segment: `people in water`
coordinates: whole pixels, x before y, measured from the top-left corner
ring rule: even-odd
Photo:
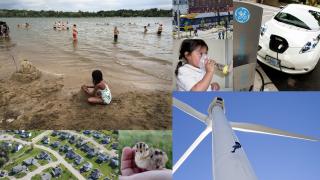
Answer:
[[[117,42],[118,38],[119,32],[117,28],[117,26],[115,26],[114,29],[113,34],[114,32],[114,42]]]
[[[69,30],[70,29],[69,26],[69,22],[67,21],[66,23],[62,21],[57,21],[59,22],[55,22],[53,26],[53,29],[56,30],[62,31],[63,30]]]
[[[9,26],[5,23],[7,22],[4,22],[0,21],[0,37],[7,38],[9,37],[9,31],[10,33],[9,29]]]
[[[144,34],[146,34],[148,30],[146,25],[145,27],[144,25]]]
[[[28,29],[30,28],[30,24],[29,23],[25,23],[25,28]]]
[[[106,105],[111,103],[112,97],[111,92],[106,82],[106,81],[103,80],[103,75],[101,71],[99,70],[94,70],[92,73],[92,79],[93,85],[84,85],[80,88],[90,97],[86,100],[91,104],[99,104]]]
[[[163,27],[161,23],[158,28],[157,34],[160,35],[161,35],[162,31],[163,31]]]
[[[73,27],[72,32],[73,36],[73,40],[76,41],[78,40],[78,32],[76,24],[74,24]]]

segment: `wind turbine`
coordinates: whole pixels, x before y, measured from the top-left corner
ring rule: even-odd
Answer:
[[[182,111],[199,120],[208,126],[206,128],[198,137],[177,162],[173,165],[173,172],[174,174],[192,152],[201,142],[206,136],[212,132],[212,156],[213,160],[212,164],[214,180],[256,180],[258,179],[245,153],[245,152],[233,130],[255,133],[279,136],[312,141],[320,141],[319,139],[275,129],[260,125],[250,123],[232,122],[228,122],[225,113],[224,100],[220,97],[215,97],[209,106],[208,111],[208,116],[196,110],[187,104],[173,97],[173,105]]]

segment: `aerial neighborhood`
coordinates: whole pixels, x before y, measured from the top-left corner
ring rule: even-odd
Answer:
[[[118,131],[109,131],[105,130],[97,131],[90,130],[78,131],[41,131],[7,130],[5,131],[0,131],[0,179],[30,179],[34,180],[69,179],[113,180],[118,179],[119,169],[118,144]]]

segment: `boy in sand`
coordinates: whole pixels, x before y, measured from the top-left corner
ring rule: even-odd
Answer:
[[[114,28],[114,42],[117,42],[118,38],[119,31],[118,30],[116,25]]]
[[[93,86],[87,85],[83,85],[81,88],[86,94],[90,96],[87,101],[91,104],[101,104],[105,105],[110,104],[112,98],[110,89],[109,88],[107,84],[103,79],[103,76],[101,71],[99,70],[94,70],[92,73],[92,78]],[[92,89],[94,90],[89,90]]]
[[[77,39],[78,33],[78,31],[75,23],[73,26],[72,32],[73,34],[73,40],[76,41],[77,41],[78,37]]]

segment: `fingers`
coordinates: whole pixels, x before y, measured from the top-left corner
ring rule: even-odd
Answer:
[[[134,156],[133,152],[135,152],[129,147],[125,147],[125,149],[124,147],[122,151],[121,164],[121,174],[124,176],[129,176],[133,174],[134,174],[132,167],[133,162],[131,161],[134,161]]]
[[[132,148],[128,147],[124,147],[122,151],[121,164],[121,174],[124,176],[130,176],[137,173],[143,172],[143,170],[137,167],[134,161],[135,153],[135,152]]]

